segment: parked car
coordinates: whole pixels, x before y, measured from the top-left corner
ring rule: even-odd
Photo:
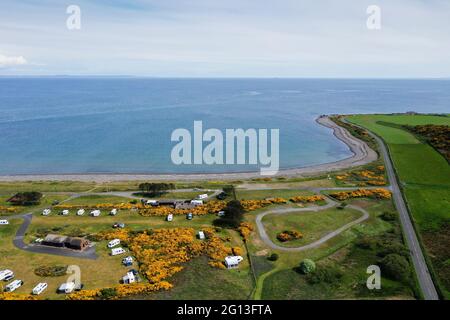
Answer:
[[[192,213],[188,213],[186,216],[187,221],[188,220],[192,220],[193,218],[193,214]]]

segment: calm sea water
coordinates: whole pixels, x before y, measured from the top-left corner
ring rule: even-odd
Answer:
[[[170,173],[244,171],[257,169],[249,166],[223,166],[173,165],[170,158],[170,152],[174,144],[170,139],[171,131],[177,128],[192,129],[194,120],[202,120],[205,128],[280,128],[280,162],[282,167],[297,167],[334,161],[348,157],[350,153],[345,145],[333,137],[331,130],[316,124],[314,120],[319,114],[342,113],[379,113],[402,112],[412,110],[422,112],[450,112],[450,81],[424,80],[324,80],[286,79],[167,79],[121,78],[0,78],[0,174],[67,173]]]

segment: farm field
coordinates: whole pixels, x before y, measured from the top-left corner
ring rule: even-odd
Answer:
[[[450,167],[445,158],[432,147],[408,131],[398,127],[398,125],[422,125],[428,124],[441,125],[450,125],[450,117],[440,116],[414,115],[357,115],[347,117],[349,121],[362,126],[382,137],[388,146],[408,205],[429,259],[435,272],[442,295],[448,298],[450,297],[450,275],[448,265],[450,257],[450,252],[447,245],[450,240],[449,228],[450,220],[450,213],[448,209],[450,205]],[[396,127],[388,124],[397,125]]]

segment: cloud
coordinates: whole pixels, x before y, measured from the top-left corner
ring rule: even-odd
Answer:
[[[8,56],[0,54],[0,67],[8,67],[13,66],[24,65],[28,63],[26,59],[22,56]]]

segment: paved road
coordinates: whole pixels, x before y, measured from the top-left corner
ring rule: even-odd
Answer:
[[[421,248],[418,240],[405,203],[395,174],[393,165],[386,147],[384,141],[373,133],[369,132],[370,135],[377,141],[384,160],[389,180],[391,184],[391,188],[395,205],[399,214],[402,227],[406,242],[411,253],[413,263],[420,287],[425,300],[438,300],[439,298],[430,274]]]
[[[319,212],[333,207],[338,203],[326,197],[327,204],[323,206],[314,206],[306,208],[285,208],[266,211],[257,215],[256,220],[257,229],[261,239],[270,247],[277,250],[295,252],[313,249],[319,246],[353,226],[362,222],[369,218],[369,213],[362,208],[352,205],[348,205],[347,207],[361,212],[363,215],[359,218],[331,232],[319,239],[307,245],[296,247],[286,247],[275,244],[266,233],[262,220],[265,216],[271,214],[280,215],[290,213],[296,213],[300,214],[306,212]]]
[[[29,252],[36,253],[55,255],[78,258],[89,259],[97,259],[97,256],[95,252],[95,247],[93,246],[82,251],[78,251],[66,248],[60,248],[38,245],[40,244],[28,244],[24,243],[24,239],[26,231],[31,223],[33,217],[32,213],[27,213],[27,214],[11,216],[7,217],[10,219],[19,218],[24,220],[24,221],[17,231],[14,239],[13,240],[13,244],[18,248]]]

